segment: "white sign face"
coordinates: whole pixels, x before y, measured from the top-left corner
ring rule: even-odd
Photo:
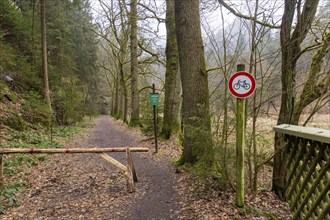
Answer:
[[[256,83],[254,77],[250,74],[246,72],[238,72],[231,76],[231,77],[229,81],[229,89],[232,94],[233,95],[238,98],[245,98],[249,96],[254,92],[256,85]]]

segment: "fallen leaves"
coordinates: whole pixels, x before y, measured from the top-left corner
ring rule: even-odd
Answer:
[[[4,219],[129,219],[129,210],[133,209],[138,210],[144,204],[135,203],[145,196],[160,196],[150,193],[153,183],[143,175],[139,176],[140,180],[137,185],[135,193],[127,193],[125,179],[122,172],[95,154],[67,154],[63,155],[51,155],[48,160],[34,168],[26,168],[25,172],[28,176],[31,187],[26,189],[19,197],[20,206],[10,209],[7,214],[0,217]],[[193,175],[182,170],[175,172],[175,168],[171,164],[181,153],[176,144],[176,140],[160,141],[158,154],[152,156],[152,152],[140,155],[140,160],[150,167],[159,166],[171,173],[174,177],[173,187],[175,195],[171,195],[170,199],[158,201],[167,204],[177,204],[169,209],[171,219],[219,219],[223,220],[230,219],[269,219],[271,214],[281,219],[292,219],[287,204],[279,201],[273,193],[268,191],[260,192],[255,196],[248,191],[245,199],[247,206],[252,208],[242,209],[235,207],[235,192],[230,190],[220,190],[215,180],[210,178],[202,180]],[[103,145],[109,143],[94,137],[89,138],[79,138],[67,144],[67,146],[85,147],[97,143]],[[129,130],[120,122],[112,121],[115,126],[125,130],[130,138],[141,140],[145,139],[137,129]],[[153,149],[153,140],[139,141],[136,147],[148,147]],[[109,144],[125,145],[127,138],[121,136]],[[261,178],[262,186],[269,186],[269,178]],[[154,204],[150,209],[157,214],[157,208]],[[264,172],[272,172],[268,167]]]

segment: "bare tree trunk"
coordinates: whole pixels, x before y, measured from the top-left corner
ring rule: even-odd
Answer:
[[[132,108],[130,124],[132,126],[136,126],[140,125],[139,118],[139,99],[138,78],[138,51],[137,44],[138,46],[137,33],[137,0],[131,0],[130,8],[131,6],[130,17],[131,31],[130,35],[131,43],[131,76],[131,106]]]
[[[120,83],[119,96],[118,116],[117,119],[123,120],[124,118],[124,101],[123,88],[121,82]],[[119,79],[120,81],[121,81],[121,79]]]
[[[120,79],[119,81],[120,77],[118,72],[117,70],[117,74],[115,80],[115,98],[114,105],[113,109],[114,107],[114,112],[113,116],[118,119],[119,115],[119,111],[120,99]]]
[[[48,106],[51,113],[51,103],[49,85],[48,76],[48,72],[47,53],[47,47],[46,28],[46,7],[45,9],[46,0],[42,0],[40,1],[41,15],[41,30],[42,50],[42,63],[43,69],[44,89],[44,95]]]
[[[203,45],[201,33],[199,10],[199,0],[177,0],[175,3],[175,16],[180,66],[183,94],[183,123],[184,129],[183,148],[183,153],[180,162],[182,164],[187,163],[194,164],[199,163],[203,164],[205,168],[209,168],[213,162],[213,144],[211,132],[211,127],[209,109],[209,102],[208,79],[205,62]]]
[[[284,13],[282,19],[280,35],[281,40],[282,58],[282,75],[281,73],[282,88],[281,107],[277,124],[293,124],[292,118],[294,110],[295,100],[295,85],[296,67],[297,61],[301,55],[301,44],[305,38],[311,26],[311,24],[315,16],[319,0],[306,0],[302,12],[300,13],[300,9],[298,10],[297,23],[293,31],[292,30],[294,16],[297,4],[297,0],[285,0]],[[286,166],[286,162],[288,155],[285,154],[284,147],[284,142],[281,136],[277,132],[275,135],[275,153],[274,158],[273,181],[273,189],[280,197],[284,198],[284,191],[286,184],[285,180]]]
[[[163,125],[162,130],[162,136],[168,140],[172,134],[178,134],[181,130],[181,95],[182,91],[179,66],[179,58],[177,40],[175,25],[175,21],[174,0],[166,0],[166,28],[167,32],[166,53],[166,65],[165,88],[164,113]]]
[[[32,52],[32,63],[35,67],[37,62],[36,56],[36,52],[35,37],[35,22],[36,8],[36,4],[35,0],[32,0],[31,5],[32,3],[32,18],[31,35]]]

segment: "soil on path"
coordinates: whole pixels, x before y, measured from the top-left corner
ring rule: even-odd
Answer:
[[[171,166],[167,163],[162,162],[150,153],[133,153],[133,158],[138,178],[135,193],[127,193],[123,172],[118,169],[95,154],[67,154],[49,156],[47,161],[32,169],[25,171],[31,186],[19,196],[20,206],[10,209],[5,215],[0,216],[0,219],[138,219],[173,219],[178,211],[174,188],[176,177]],[[67,147],[109,147],[140,146],[145,138],[139,132],[128,129],[119,122],[103,116],[97,119],[89,137],[72,141]],[[110,154],[123,163],[125,163],[125,154]]]

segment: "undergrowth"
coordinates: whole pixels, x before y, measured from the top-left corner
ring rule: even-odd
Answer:
[[[13,182],[5,184],[0,194],[0,210],[1,214],[5,213],[5,210],[8,208],[13,207],[19,205],[19,202],[16,196],[19,191],[25,186],[26,186],[26,182],[16,181],[14,182]]]
[[[29,182],[23,171],[24,169],[36,166],[41,162],[47,160],[47,156],[44,154],[37,154],[33,155],[27,154],[10,154],[5,156],[4,157],[4,185],[0,193],[0,214],[4,214],[7,209],[11,207],[16,206],[20,203],[17,198],[18,193],[25,187],[29,187]],[[38,131],[34,130],[24,131],[18,131],[12,130],[7,134],[9,137],[5,143],[0,145],[0,148],[49,148],[63,148],[62,141],[81,133],[86,125],[87,124],[83,123],[76,126],[66,127],[57,127],[52,129],[53,141],[50,141],[50,138],[46,131]]]

